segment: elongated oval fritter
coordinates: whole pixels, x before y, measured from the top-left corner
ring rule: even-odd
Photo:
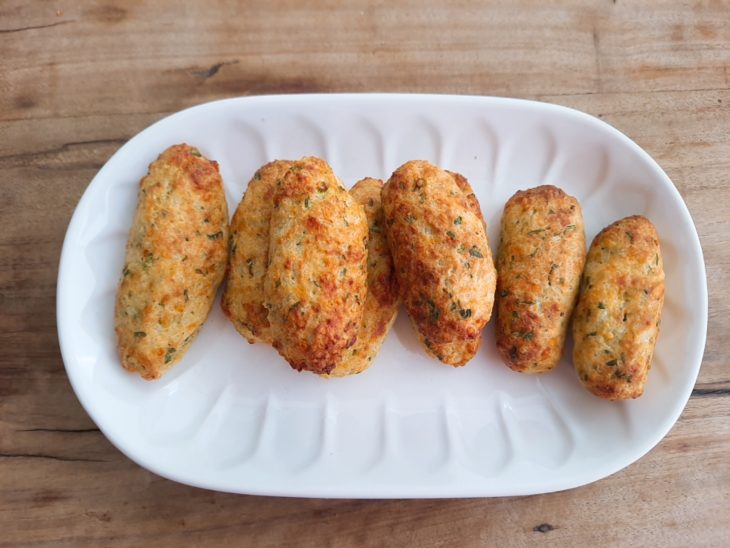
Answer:
[[[467,363],[478,350],[482,331],[491,316],[496,280],[496,274],[487,237],[486,228],[475,196],[465,178],[445,171],[425,161],[410,161],[398,168],[384,187],[382,195],[388,241],[392,252],[401,297],[422,342],[430,353],[446,364],[457,366]]]
[[[209,313],[226,268],[228,247],[228,218],[226,201],[217,163],[204,158],[196,148],[182,144],[169,147],[150,165],[148,173],[141,181],[136,212],[127,243],[125,263],[116,301],[115,326],[121,363],[128,370],[138,372],[144,379],[156,379],[181,359]]]
[[[369,234],[367,248],[367,295],[365,301],[362,320],[359,328],[357,341],[345,354],[342,361],[331,371],[330,376],[337,377],[360,373],[370,366],[395,320],[397,315],[399,304],[397,285],[392,259],[385,232],[381,196],[383,183],[380,179],[366,178],[358,182],[350,191],[355,200],[364,207],[369,227]]]
[[[266,276],[269,250],[269,226],[273,204],[273,197],[276,186],[291,166],[292,162],[282,160],[268,163],[259,169],[250,181],[243,197],[234,214],[231,224],[231,245],[230,260],[224,293],[221,302],[222,309],[240,334],[251,343],[260,342],[271,343],[271,337],[267,311],[264,305],[264,280]]]
[[[270,225],[269,265],[264,287],[273,345],[294,369],[311,371],[320,374],[329,374],[341,361],[346,351],[355,344],[362,317],[367,290],[367,242],[368,226],[364,210],[344,188],[327,163],[320,159],[311,157],[293,163],[276,189]]]
[[[577,298],[586,252],[583,217],[578,201],[555,186],[544,185],[532,189],[516,192],[505,205],[501,223],[501,240],[496,262],[498,275],[496,304],[496,343],[503,360],[512,370],[528,373],[543,373],[555,367],[562,356],[570,318]]]
[[[665,291],[664,273],[658,234],[652,223],[642,216],[632,216],[620,220],[603,229],[592,242],[587,258],[581,286],[581,290],[573,321],[574,350],[573,357],[575,368],[583,385],[593,394],[604,399],[617,400],[636,398],[642,395],[657,339]]]

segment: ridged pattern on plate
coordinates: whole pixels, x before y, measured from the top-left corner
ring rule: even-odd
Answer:
[[[394,97],[375,99],[326,97],[240,99],[207,105],[168,118],[134,138],[112,158],[88,189],[69,230],[59,286],[59,317],[66,365],[78,395],[102,430],[131,457],[157,472],[185,482],[223,490],[271,494],[390,497],[520,494],[564,488],[596,479],[626,465],[659,440],[692,379],[694,364],[675,359],[690,354],[696,333],[687,327],[702,320],[693,286],[697,281],[697,266],[686,257],[695,244],[687,211],[647,159],[595,120],[531,103],[504,100]],[[363,176],[386,178],[405,160],[423,158],[463,173],[474,186],[489,225],[492,248],[495,252],[502,205],[516,190],[545,183],[557,184],[582,201],[589,241],[607,223],[633,213],[648,213],[660,231],[667,281],[667,299],[657,353],[644,398],[634,402],[610,403],[594,398],[580,387],[567,357],[552,374],[539,377],[519,375],[505,368],[496,355],[491,327],[486,331],[481,351],[465,369],[447,368],[424,355],[403,312],[371,369],[356,377],[328,380],[293,372],[269,347],[247,344],[223,317],[217,305],[183,361],[159,382],[149,384],[122,370],[117,361],[112,323],[113,302],[139,182],[151,160],[167,146],[185,140],[220,163],[231,213],[234,209],[258,166],[275,158],[296,158],[311,154],[325,157],[348,187]]]

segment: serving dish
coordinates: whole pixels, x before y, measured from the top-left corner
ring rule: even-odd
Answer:
[[[57,307],[59,339],[67,373],[82,405],[109,440],[132,460],[161,476],[200,487],[239,493],[317,497],[405,498],[525,495],[566,489],[598,480],[634,462],[660,441],[678,418],[696,381],[704,348],[707,318],[707,286],[701,248],[690,214],[672,182],[644,150],[611,126],[586,114],[560,106],[506,98],[422,95],[344,95],[251,96],[208,103],[176,113],[150,126],[121,147],[95,176],[79,203],[67,231],[59,269]],[[588,243],[603,226],[630,214],[644,214],[654,222],[661,237],[667,290],[660,337],[644,397],[633,401],[607,403],[583,390],[570,364],[570,340],[563,361],[549,375],[527,376],[512,372],[498,360],[492,327],[486,329],[479,354],[464,368],[449,368],[424,355],[403,310],[374,364],[359,376],[328,380],[292,370],[270,347],[248,344],[222,315],[218,303],[184,359],[160,381],[146,382],[124,371],[118,363],[113,326],[114,299],[140,179],[162,149],[186,141],[220,164],[231,215],[255,170],[268,160],[317,155],[327,160],[348,188],[365,175],[386,179],[403,161],[421,158],[466,175],[474,188],[489,226],[491,248],[495,253],[502,206],[517,189],[554,183],[578,198],[583,207]]]

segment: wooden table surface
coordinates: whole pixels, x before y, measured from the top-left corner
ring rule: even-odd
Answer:
[[[630,2],[622,0],[547,2],[543,0],[479,4],[467,2],[309,2],[179,2],[43,1],[1,0],[0,5],[0,313],[0,544],[141,545],[233,544],[262,546],[309,545],[517,546],[539,543],[562,545],[720,546],[730,544],[730,288],[730,72],[730,3],[721,0]],[[313,500],[241,496],[202,490],[163,480],[128,460],[106,440],[79,404],[69,384],[59,352],[55,318],[56,275],[62,240],[73,209],[95,173],[127,139],[169,113],[209,100],[259,93],[394,91],[492,95],[537,99],[574,107],[604,119],[631,137],[654,157],[673,180],[692,213],[704,249],[710,296],[709,329],[702,370],[686,409],[667,437],[645,457],[609,478],[570,491],[529,497],[455,500]]]

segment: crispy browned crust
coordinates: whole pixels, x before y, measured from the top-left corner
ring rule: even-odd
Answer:
[[[342,361],[331,371],[330,376],[337,377],[360,373],[370,366],[396,318],[399,305],[397,285],[392,259],[384,228],[385,224],[381,201],[382,181],[378,179],[366,178],[358,182],[349,192],[364,209],[369,224],[367,279],[367,290],[362,321],[360,326],[356,343],[346,352]]]
[[[659,239],[655,228],[649,220],[640,216],[632,216],[620,220],[603,229],[592,242],[585,267],[580,295],[573,319],[574,352],[573,357],[575,368],[583,385],[593,394],[604,399],[617,400],[636,398],[642,395],[657,339],[665,289],[664,274]]]
[[[326,162],[317,158],[305,158],[292,165],[275,191],[270,226],[269,266],[264,288],[273,345],[294,369],[327,374],[342,360],[346,350],[355,344],[367,291],[367,243],[368,225],[364,210],[343,187]]]
[[[272,161],[261,167],[253,176],[231,222],[231,246],[229,267],[221,303],[222,310],[231,321],[239,333],[251,343],[258,342],[271,343],[271,337],[267,311],[264,305],[264,281],[267,271],[269,244],[269,226],[273,203],[273,195],[277,184],[292,165],[292,161]]]
[[[150,165],[148,174],[141,180],[136,213],[128,238],[124,268],[116,299],[115,326],[121,363],[127,369],[138,373],[145,379],[157,379],[181,359],[209,313],[226,268],[228,241],[228,217],[225,197],[217,163],[201,156],[197,149],[185,144],[169,147]]]
[[[496,263],[498,275],[496,306],[496,344],[503,360],[512,370],[528,373],[541,373],[551,370],[558,363],[563,352],[569,320],[577,298],[586,252],[583,217],[578,201],[555,186],[545,185],[515,193],[506,204],[501,223],[501,241]]]
[[[481,333],[491,315],[496,278],[485,227],[478,204],[465,179],[447,172],[425,161],[409,161],[394,172],[382,192],[383,205],[386,221],[386,232],[392,253],[401,296],[412,322],[428,352],[446,364],[457,366],[467,363],[478,350]]]
[[[487,229],[485,220],[484,218],[477,198],[468,180],[462,175],[456,172],[447,171],[454,179],[454,180],[465,196],[467,201],[468,206],[471,210],[485,225],[485,234]]]

